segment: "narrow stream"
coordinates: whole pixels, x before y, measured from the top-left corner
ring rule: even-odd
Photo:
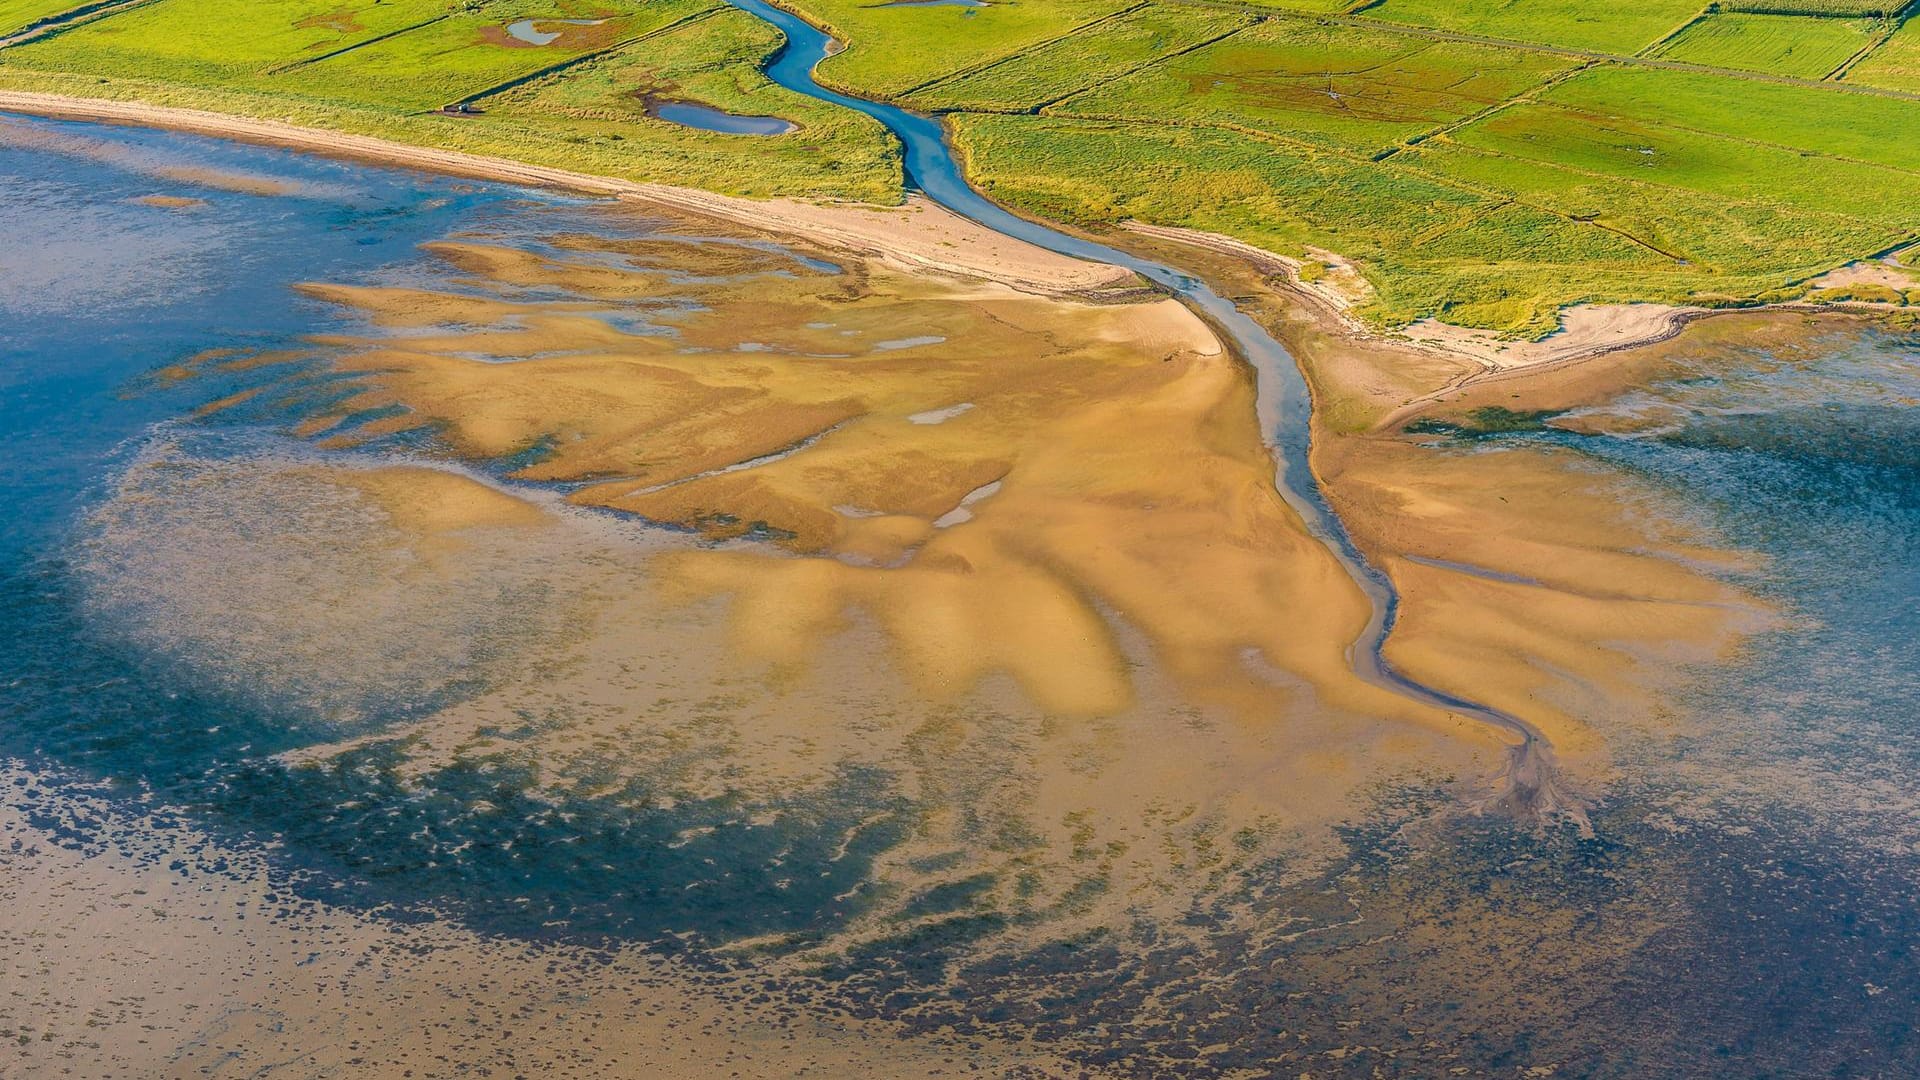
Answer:
[[[1383,653],[1397,619],[1399,596],[1388,576],[1366,559],[1325,497],[1310,466],[1312,400],[1306,380],[1282,343],[1196,276],[1089,239],[1073,236],[1007,211],[968,185],[938,120],[893,106],[838,93],[815,82],[812,70],[835,49],[833,38],[804,20],[763,0],[728,0],[733,6],[759,17],[785,33],[787,43],[765,67],[769,79],[790,90],[872,116],[892,131],[904,144],[906,181],[934,202],[998,232],[1063,255],[1122,266],[1174,294],[1224,334],[1256,371],[1261,428],[1275,453],[1277,491],[1328,549],[1372,602],[1372,618],[1348,652],[1355,672],[1368,682],[1420,702],[1502,729],[1518,737],[1501,778],[1506,789],[1487,805],[1538,821],[1562,812],[1583,820],[1579,807],[1560,792],[1550,747],[1535,727],[1518,717],[1428,686],[1396,670]]]

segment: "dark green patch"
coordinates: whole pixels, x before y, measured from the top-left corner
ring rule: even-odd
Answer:
[[[1481,439],[1510,434],[1539,432],[1549,430],[1548,421],[1564,414],[1566,410],[1544,410],[1518,411],[1499,406],[1484,406],[1468,411],[1465,420],[1448,420],[1436,418],[1422,418],[1404,426],[1403,431],[1408,434],[1435,435],[1465,439]]]

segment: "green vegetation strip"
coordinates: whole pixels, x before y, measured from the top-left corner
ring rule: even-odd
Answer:
[[[1706,65],[1815,79],[1824,78],[1868,46],[1883,29],[1881,21],[1865,19],[1811,18],[1802,15],[1730,14],[1711,15],[1696,22],[1646,55]]]
[[[1701,0],[1379,0],[1003,0],[984,6],[888,6],[869,0],[782,0],[850,43],[822,66],[822,79],[847,91],[946,114],[975,179],[1013,209],[1097,229],[1132,219],[1217,232],[1288,255],[1319,247],[1353,258],[1376,292],[1359,314],[1386,329],[1429,315],[1527,336],[1548,332],[1569,302],[1647,300],[1732,305],[1791,294],[1818,272],[1920,236],[1920,102],[1898,95],[1920,93],[1920,22],[1880,18],[1890,0],[1702,5]],[[899,151],[877,122],[773,86],[759,68],[781,41],[763,22],[711,0],[149,0],[0,51],[0,86],[219,110],[636,179],[745,194],[897,201],[901,196]],[[767,138],[689,130],[650,115],[662,101],[694,101],[739,114],[781,116],[797,129]],[[0,27],[73,10],[44,0],[0,0]],[[478,101],[478,114],[450,116],[433,111],[454,101]]]

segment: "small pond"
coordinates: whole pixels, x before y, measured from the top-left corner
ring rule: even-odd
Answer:
[[[797,125],[780,117],[733,114],[710,106],[687,102],[658,101],[649,104],[648,112],[651,116],[690,128],[733,134],[768,136],[785,134],[798,130]]]

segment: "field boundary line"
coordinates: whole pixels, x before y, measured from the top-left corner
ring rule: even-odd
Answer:
[[[970,76],[1015,59],[1068,38],[1076,34],[1125,17],[1152,6],[1151,0],[1139,1],[1071,28],[1053,37],[1031,44],[1025,48],[947,73],[888,95],[887,100],[898,100],[926,90],[945,82]],[[850,41],[849,48],[855,47]]]
[[[666,25],[613,43],[605,47],[565,59],[464,96],[441,107],[440,111],[471,104],[586,63],[617,53],[641,42],[672,32],[730,9],[724,5],[718,5],[685,16]]]
[[[135,8],[147,6],[159,0],[96,0],[72,9],[47,16],[29,23],[12,34],[0,39],[0,49],[22,45],[58,35],[63,32],[96,22]]]
[[[419,23],[404,27],[338,48],[317,56],[303,58],[268,69],[264,74],[277,75],[304,66],[321,62],[434,24],[452,17],[449,13],[439,15]]]
[[[1856,65],[1878,50],[1896,35],[1904,23],[1904,16],[1885,20],[1885,25],[1881,32],[1858,51],[1824,76],[1822,81],[1836,82],[1842,79]]]
[[[1130,78],[1162,63],[1216,44],[1260,24],[1262,20],[1253,19],[1206,40],[1150,59],[1106,78],[1102,81],[1115,82]],[[1037,115],[1050,108],[1095,89],[1098,83],[1080,87],[1068,93],[1059,95],[1030,107],[1028,112]]]
[[[1493,103],[1474,113],[1409,137],[1375,155],[1372,159],[1377,162],[1387,160],[1405,149],[1418,146],[1432,139],[1445,136],[1515,105],[1531,101],[1536,95],[1591,69],[1599,62],[1585,62],[1549,76],[1540,82],[1498,102]]]
[[[1651,56],[1655,51],[1678,37],[1694,26],[1719,13],[1717,3],[1710,3],[1707,7],[1695,14],[1673,30],[1633,53],[1634,58],[1646,58]]]
[[[1264,14],[1271,18],[1338,24],[1396,34],[1526,51],[1663,70],[1672,70],[1822,90],[1920,101],[1920,91],[1904,91],[1850,82],[1824,81],[1623,54],[1499,38],[1399,24],[1373,18],[1339,15],[1321,15],[1260,6],[1232,0],[1162,0],[1162,2],[1200,7],[1221,8]]]

